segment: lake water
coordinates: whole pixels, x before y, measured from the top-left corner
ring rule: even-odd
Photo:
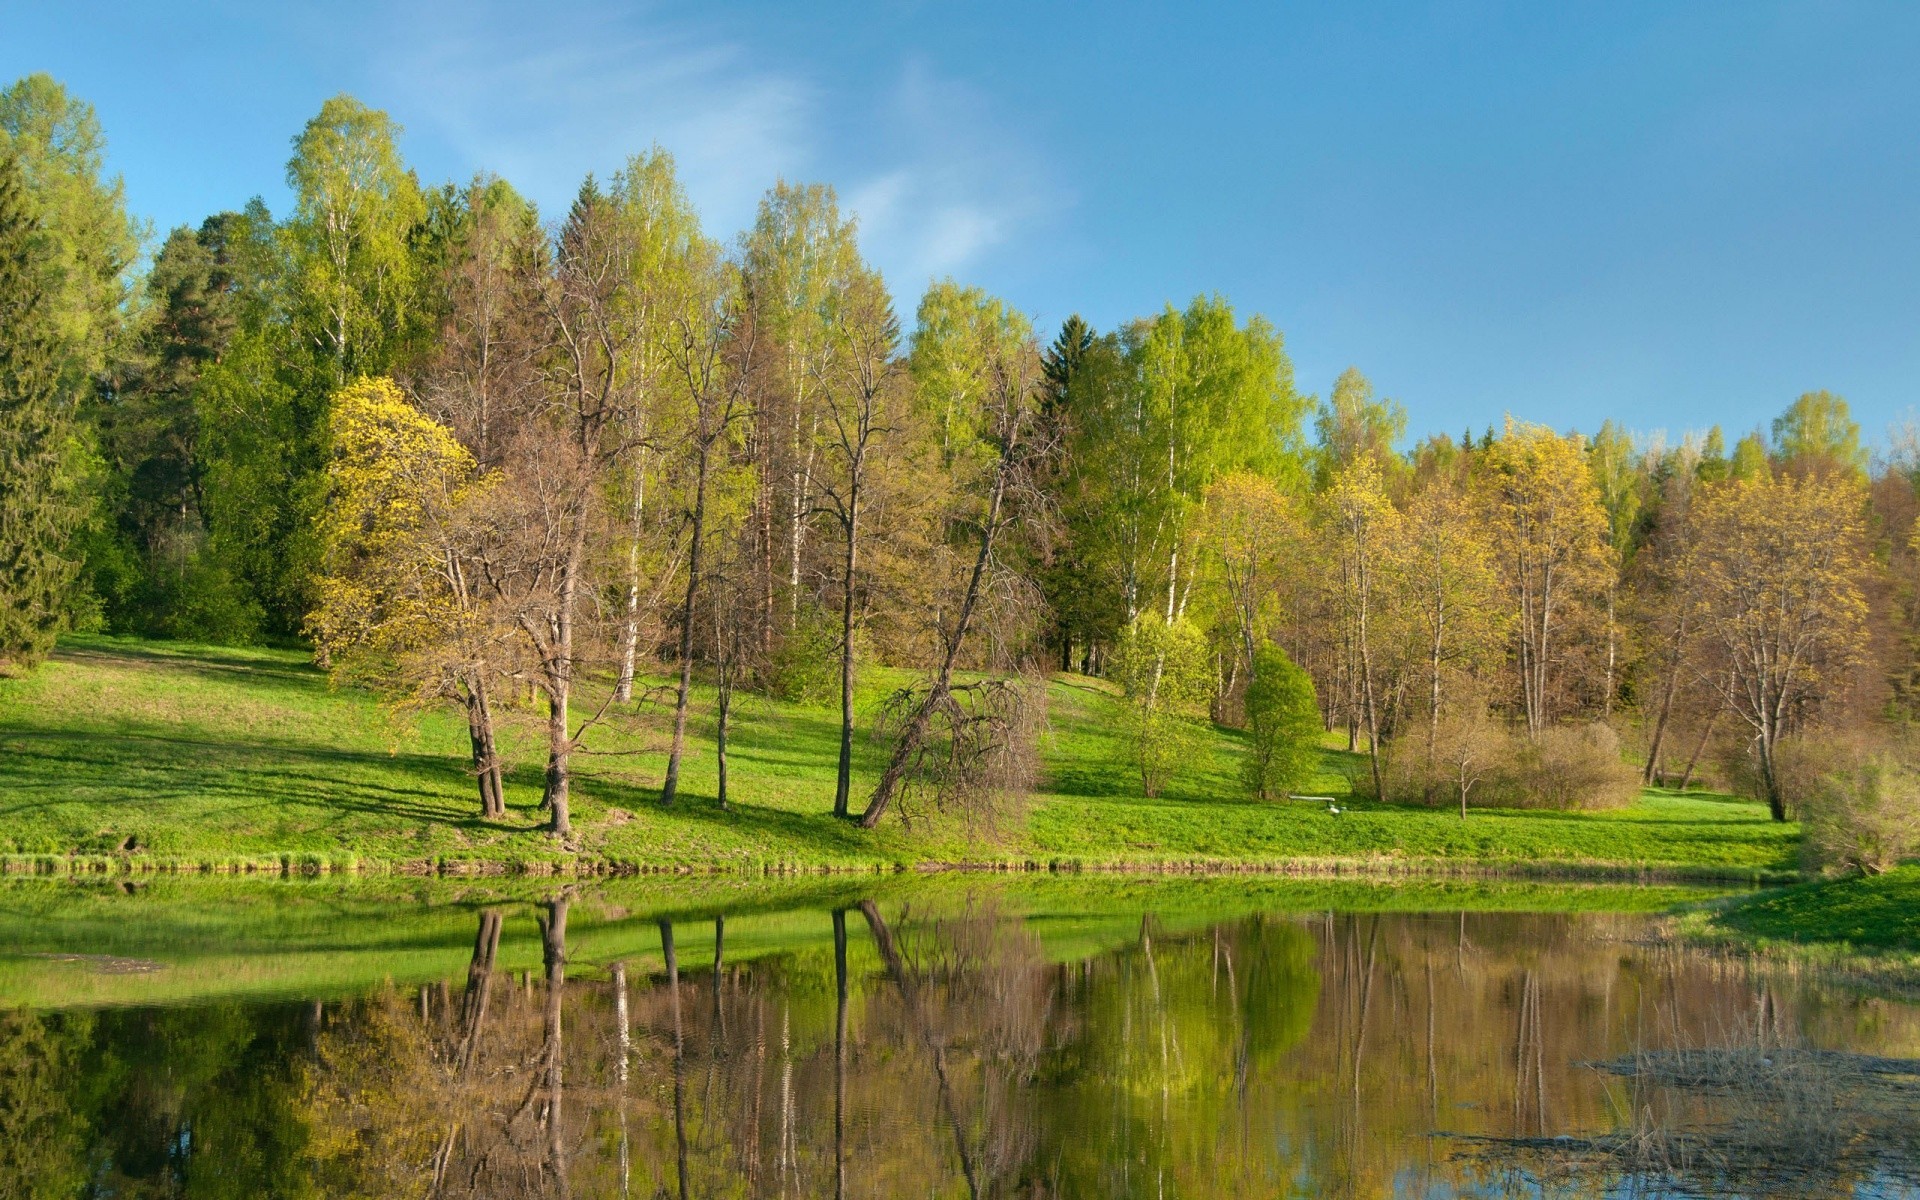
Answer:
[[[1920,1054],[1920,1008],[1647,942],[1648,915],[1464,910],[1640,907],[1672,899],[1635,889],[1392,889],[1250,881],[881,881],[778,887],[619,885],[570,889],[161,883],[148,888],[25,882],[0,888],[0,1196],[1379,1197],[1709,1195],[1920,1196],[1920,1126],[1910,1059]]]

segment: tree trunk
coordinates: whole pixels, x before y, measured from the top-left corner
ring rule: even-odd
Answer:
[[[854,725],[854,624],[860,492],[857,475],[849,487],[848,511],[843,527],[845,533],[840,661],[840,694],[841,720],[835,796],[833,814],[842,818],[849,816],[852,748]]]
[[[1689,786],[1696,769],[1699,758],[1708,742],[1719,715],[1718,711],[1711,714],[1696,743],[1685,768],[1677,790],[1684,793]]]
[[[550,682],[548,724],[549,758],[545,776],[543,803],[551,809],[548,830],[557,837],[570,837],[570,780],[569,757],[570,752],[569,715],[570,681],[563,672],[559,679]]]
[[[616,702],[623,704],[630,703],[632,699],[639,628],[639,552],[637,532],[629,545],[623,617],[619,648],[619,665],[615,693]]]
[[[728,740],[732,692],[731,681],[721,682],[716,698],[716,726],[717,806],[724,811],[728,808]]]
[[[484,682],[477,674],[467,678],[465,702],[469,727],[473,771],[476,777],[483,819],[500,818],[505,813],[503,779],[489,700]]]
[[[698,455],[695,496],[691,522],[688,562],[689,574],[681,615],[679,675],[673,733],[667,769],[661,795],[662,805],[672,805],[676,799],[684,744],[691,680],[694,614],[702,567],[701,559],[705,510],[705,500],[711,443],[703,440]]]
[[[1664,786],[1665,774],[1660,765],[1663,744],[1677,690],[1680,670],[1677,663],[1667,677],[1654,729],[1651,736],[1642,778],[1643,786],[1650,786],[1658,778]]]

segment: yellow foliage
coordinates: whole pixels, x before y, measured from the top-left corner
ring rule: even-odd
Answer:
[[[359,655],[390,656],[433,642],[459,627],[469,599],[459,551],[462,514],[486,485],[470,455],[449,430],[417,410],[390,379],[360,379],[334,395],[329,427],[334,454],[328,468],[329,502],[320,522],[325,566],[309,627],[322,654],[341,671]]]

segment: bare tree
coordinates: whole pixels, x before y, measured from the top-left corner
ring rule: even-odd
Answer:
[[[840,536],[840,600],[839,673],[841,724],[833,815],[840,817],[849,815],[854,716],[855,633],[865,516],[872,476],[889,435],[894,432],[892,413],[900,376],[898,359],[899,325],[879,277],[863,274],[844,294],[829,328],[829,352],[818,393],[825,411],[829,465],[818,480],[825,508]]]
[[[974,352],[976,378],[968,390],[977,397],[978,411],[970,416],[984,461],[978,493],[962,497],[962,508],[949,523],[955,539],[970,537],[974,544],[973,562],[950,618],[935,620],[939,659],[931,678],[910,704],[898,727],[889,761],[858,823],[867,829],[877,825],[911,771],[923,761],[925,748],[938,723],[951,723],[965,708],[955,708],[954,677],[978,614],[996,591],[1032,591],[1000,556],[1010,529],[1041,501],[1032,485],[1032,467],[1046,448],[1036,443],[1035,403],[1043,377],[1040,355],[1023,323],[994,318],[998,307],[982,304]]]
[[[699,589],[705,580],[704,552],[708,529],[710,492],[717,472],[727,467],[738,426],[749,413],[746,390],[757,332],[742,290],[740,276],[709,247],[712,258],[691,274],[690,286],[672,318],[668,352],[689,425],[679,453],[682,471],[687,475],[684,517],[687,576],[679,617],[679,671],[671,746],[660,801],[671,805],[677,796],[690,698]]]

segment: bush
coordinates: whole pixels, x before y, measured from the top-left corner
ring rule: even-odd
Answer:
[[[1244,769],[1248,787],[1260,800],[1281,797],[1306,783],[1317,772],[1322,721],[1312,681],[1277,645],[1264,645],[1256,652],[1253,673],[1245,691],[1244,702],[1250,736],[1250,753]]]
[[[837,703],[839,695],[840,614],[828,608],[810,603],[801,608],[796,624],[782,639],[769,664],[768,689],[778,698],[809,707],[826,707]],[[856,626],[854,642],[856,666],[869,658],[868,647],[861,630]]]
[[[1803,854],[1810,868],[1827,873],[1855,871],[1867,875],[1878,875],[1920,854],[1920,772],[1896,753],[1883,749],[1830,744],[1814,749],[1795,742],[1793,753],[1776,755],[1792,759],[1803,822]]]
[[[1192,763],[1207,751],[1210,739],[1205,709],[1213,687],[1205,638],[1194,624],[1181,618],[1170,625],[1150,614],[1142,614],[1124,630],[1109,666],[1109,676],[1123,688],[1127,699],[1127,739],[1147,797],[1157,796],[1181,765]]]
[[[1614,809],[1627,806],[1639,795],[1638,773],[1622,757],[1617,734],[1604,723],[1555,726],[1530,742],[1518,737],[1510,775],[1514,795],[1513,806],[1546,808],[1565,811]]]

